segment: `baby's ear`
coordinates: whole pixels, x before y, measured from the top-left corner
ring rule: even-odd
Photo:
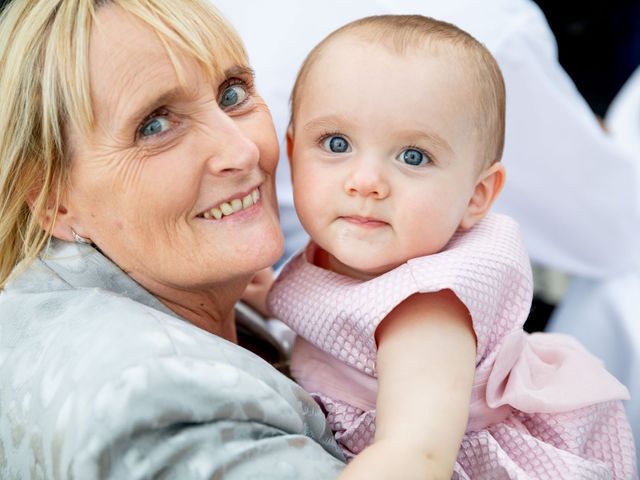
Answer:
[[[293,162],[294,138],[293,128],[291,124],[290,124],[287,130],[286,135],[286,139],[287,155],[289,163],[290,179],[293,183],[293,177],[294,173]]]
[[[287,156],[289,161],[290,167],[292,163],[292,157],[294,145],[293,134],[293,128],[291,124],[290,124],[286,132],[286,138]]]
[[[503,164],[500,162],[495,162],[481,173],[475,186],[473,194],[469,201],[467,208],[460,225],[465,230],[470,228],[483,218],[488,212],[504,186],[506,174]]]

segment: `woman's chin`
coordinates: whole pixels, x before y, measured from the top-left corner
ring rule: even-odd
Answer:
[[[256,271],[271,266],[281,258],[284,250],[284,238],[278,222],[274,221],[271,225],[265,225],[261,228],[245,232],[242,238],[235,242],[234,247],[229,253],[231,255],[249,271]]]
[[[213,252],[225,263],[235,263],[247,266],[257,265],[256,270],[270,266],[280,258],[284,250],[284,239],[280,226],[278,216],[275,209],[261,205],[247,213],[241,212],[230,217],[224,217],[220,220],[210,219],[198,219],[198,243],[201,249],[205,244],[204,251]]]
[[[258,269],[269,267],[278,261],[282,256],[284,252],[284,238],[278,222],[271,229],[258,239],[251,247],[248,251],[247,255],[257,261]]]

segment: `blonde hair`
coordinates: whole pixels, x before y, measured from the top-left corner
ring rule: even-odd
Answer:
[[[25,267],[38,255],[50,238],[50,232],[40,226],[47,212],[54,212],[48,223],[53,225],[68,178],[70,166],[69,150],[65,143],[65,133],[71,129],[87,136],[95,126],[90,96],[88,54],[91,29],[95,22],[97,10],[106,5],[117,5],[144,22],[156,32],[175,68],[179,79],[183,77],[174,52],[176,48],[194,57],[212,77],[221,74],[217,71],[216,56],[225,56],[241,65],[247,65],[247,57],[239,37],[208,0],[31,0],[11,2],[0,15],[0,88],[2,99],[0,103],[0,289],[4,287],[10,274],[20,262]]]
[[[410,49],[427,49],[433,53],[444,53],[454,61],[459,61],[465,69],[470,87],[477,91],[477,103],[473,106],[475,134],[480,146],[483,166],[501,160],[504,145],[505,127],[505,90],[504,81],[498,64],[486,47],[469,34],[452,24],[420,15],[380,15],[367,17],[349,23],[330,34],[317,45],[306,58],[298,74],[291,96],[291,118],[290,125],[294,127],[297,102],[305,81],[312,67],[327,45],[337,38],[347,35],[354,35],[368,42],[388,47],[398,55],[404,54]]]

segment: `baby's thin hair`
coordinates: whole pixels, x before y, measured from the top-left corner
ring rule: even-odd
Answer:
[[[437,55],[447,55],[454,62],[459,62],[467,74],[470,89],[476,91],[477,103],[469,106],[473,114],[474,133],[480,149],[481,163],[487,165],[501,159],[504,146],[505,126],[505,90],[504,81],[497,62],[485,46],[468,33],[452,24],[421,15],[381,15],[365,17],[347,24],[327,36],[307,56],[298,74],[291,96],[291,127],[295,128],[296,107],[306,79],[317,60],[332,41],[350,34],[368,43],[385,46],[398,55],[404,55],[409,52],[424,51]]]

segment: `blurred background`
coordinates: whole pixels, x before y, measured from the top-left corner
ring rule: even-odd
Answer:
[[[534,0],[544,13],[557,41],[559,62],[570,76],[593,111],[600,119],[604,118],[613,99],[630,76],[640,64],[640,0],[584,0],[580,1]],[[536,293],[530,315],[525,326],[526,331],[543,331],[554,310],[568,288],[570,278],[565,274],[534,266]]]
[[[604,117],[611,101],[627,79],[640,63],[640,0],[583,0],[579,1],[535,0],[544,13],[557,40],[560,63],[572,78],[580,92],[597,115]]]

